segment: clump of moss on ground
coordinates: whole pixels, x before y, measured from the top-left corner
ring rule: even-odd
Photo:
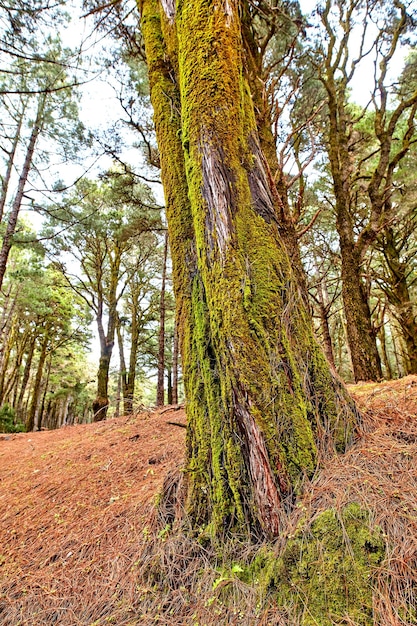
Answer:
[[[288,540],[282,553],[277,557],[273,551],[264,548],[258,553],[249,567],[243,568],[242,579],[256,584],[267,593],[274,597],[278,605],[287,608],[298,615],[301,626],[332,626],[336,624],[346,624],[348,619],[360,626],[371,626],[373,622],[372,600],[373,586],[372,582],[375,569],[383,560],[385,553],[385,545],[380,528],[370,529],[368,512],[355,503],[351,503],[339,511],[332,508],[319,513],[308,527],[301,521],[295,534]]]

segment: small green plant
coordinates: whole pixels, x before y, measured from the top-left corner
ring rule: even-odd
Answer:
[[[15,410],[7,403],[0,407],[0,432],[6,433],[10,433],[23,432],[25,429],[23,424],[19,422],[15,423]]]

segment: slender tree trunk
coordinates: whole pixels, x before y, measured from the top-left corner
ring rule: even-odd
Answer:
[[[323,349],[329,363],[335,372],[336,371],[331,334],[330,331],[328,316],[328,309],[321,300],[319,306],[320,323],[322,332]]]
[[[101,297],[99,302],[97,315],[96,318],[100,343],[100,353],[99,366],[97,374],[97,388],[96,397],[92,404],[93,412],[93,421],[103,421],[106,417],[109,405],[108,390],[108,384],[111,358],[113,349],[117,323],[116,294],[118,280],[120,257],[119,262],[112,265],[111,276],[108,298],[109,305],[108,310],[107,332],[105,332],[103,324],[103,309],[104,303]]]
[[[381,327],[379,332],[382,352],[382,358],[386,373],[386,379],[390,381],[393,377],[392,370],[388,354],[387,345],[387,340],[385,326],[384,315],[385,317],[385,312],[383,312],[382,319]]]
[[[47,352],[47,348],[50,340],[46,328],[44,336],[41,346],[37,370],[33,386],[32,397],[31,402],[26,419],[26,431],[29,432],[33,430],[35,426],[35,422],[41,391],[41,384]]]
[[[401,310],[398,314],[398,320],[402,330],[407,351],[407,359],[408,363],[407,372],[409,374],[417,374],[417,329],[416,318],[413,310],[416,306],[409,300],[407,303],[405,299]]]
[[[117,325],[116,329],[119,349],[119,370],[116,405],[115,412],[116,417],[120,416],[119,415],[120,407],[120,401],[122,395],[123,397],[123,404],[124,414],[126,415],[130,414],[126,412],[128,379],[128,374],[126,370],[126,364],[124,352],[124,346],[120,318],[118,317]]]
[[[8,158],[6,172],[2,180],[0,200],[0,224],[3,218],[4,209],[7,197],[10,180],[12,174],[14,163],[16,151],[20,140],[21,134],[21,130],[23,122],[24,116],[24,112],[26,107],[25,106],[22,112],[21,112],[10,152],[8,155]]]
[[[113,348],[113,342],[108,343],[107,342],[101,346],[101,353],[99,361],[99,366],[97,374],[97,394],[92,406],[94,415],[94,422],[105,420],[109,406],[108,389],[108,383],[111,357]]]
[[[165,327],[166,305],[165,299],[168,247],[168,233],[166,233],[164,245],[164,251],[160,299],[159,335],[158,342],[158,368],[157,393],[156,402],[157,406],[163,406],[165,401],[164,378],[165,380]]]
[[[173,395],[172,374],[172,368],[168,366],[167,371],[167,404],[172,406],[173,402]]]
[[[19,328],[17,327],[10,337],[10,346],[14,349],[15,361],[13,368],[7,375],[7,381],[4,385],[3,390],[0,394],[0,398],[11,398],[6,401],[16,409],[17,403],[17,398],[20,387],[19,387],[21,375],[21,369],[22,363],[29,338],[29,330],[25,331],[22,336],[19,336]]]
[[[1,330],[0,337],[1,335],[0,352],[0,402],[2,402],[3,394],[3,390],[7,367],[9,362],[11,346],[11,331],[14,320],[14,311],[16,304],[16,298],[15,296],[12,301],[10,297],[11,290],[10,288],[5,298],[4,310],[3,308],[1,323]]]
[[[393,345],[393,349],[397,371],[398,378],[405,376],[405,371],[403,365],[403,361],[402,354],[400,354],[399,347],[401,351],[401,347],[397,325],[397,320],[391,320],[391,333]]]
[[[135,387],[136,371],[136,363],[139,339],[138,310],[133,301],[132,313],[130,343],[129,369],[127,369],[124,351],[124,346],[120,322],[117,325],[117,333],[119,349],[120,371],[120,376],[121,394],[123,398],[123,415],[131,415],[133,412],[133,404]]]
[[[7,265],[9,255],[12,244],[12,238],[15,232],[18,217],[20,210],[24,192],[32,162],[37,140],[41,130],[47,95],[43,94],[39,98],[37,113],[30,137],[21,174],[19,179],[17,191],[10,213],[0,252],[0,290],[1,290]]]
[[[50,355],[48,362],[46,375],[43,387],[42,401],[39,409],[35,426],[38,431],[42,429],[45,407],[46,398],[48,390],[50,376],[52,360],[52,355]]]
[[[165,192],[179,321],[188,420],[185,509],[196,527],[222,534],[229,529],[275,535],[279,532],[283,500],[300,488],[304,476],[314,474],[319,456],[344,450],[351,439],[359,416],[343,385],[332,376],[325,358],[313,336],[311,321],[302,301],[276,222],[277,210],[258,136],[251,97],[245,76],[243,47],[237,2],[233,0],[192,0],[177,4],[177,13],[171,1],[143,0],[139,2]]]
[[[360,261],[357,252],[351,242],[344,239],[342,234],[340,240],[342,264],[342,295],[346,320],[346,329],[355,381],[378,380],[382,378],[381,364],[376,342],[376,333],[372,323],[368,297],[361,276]]]
[[[319,313],[320,322],[322,333],[323,348],[328,361],[333,370],[337,372],[334,357],[333,344],[329,324],[329,315],[330,309],[328,293],[324,278],[321,276],[317,290]],[[319,272],[317,259],[315,258],[316,271]]]
[[[173,340],[173,346],[172,369],[172,404],[178,404],[178,364],[179,348],[178,327],[177,314],[175,311],[174,337]]]
[[[5,400],[5,396],[6,376],[11,373],[9,371],[8,373],[9,363],[13,346],[15,339],[15,335],[16,329],[14,328],[14,332],[10,333],[7,338],[7,342],[2,346],[0,366],[0,403],[3,403]],[[12,329],[9,330],[12,331]]]
[[[17,401],[17,416],[20,421],[24,421],[23,410],[23,403],[26,390],[27,386],[30,376],[32,361],[35,348],[36,341],[36,337],[32,337],[29,343],[27,351],[24,370],[20,387],[19,395]]]
[[[336,227],[339,236],[342,267],[342,296],[347,326],[347,337],[355,380],[379,380],[382,376],[381,365],[376,343],[376,335],[373,330],[368,298],[361,276],[361,265],[364,241],[360,245],[355,241],[352,214],[354,202],[352,195],[352,165],[349,150],[349,123],[345,100],[346,84],[335,79],[333,62],[331,52],[327,57],[322,80],[327,92],[328,116],[329,125],[327,147],[335,197]]]
[[[140,327],[139,318],[139,290],[132,289],[132,315],[131,322],[130,345],[129,367],[127,373],[126,386],[124,398],[124,414],[129,415],[133,414],[134,408],[134,398],[136,378],[136,369],[139,344]]]
[[[407,355],[407,374],[417,374],[417,306],[410,296],[410,292],[407,280],[407,275],[410,274],[410,268],[401,260],[399,252],[395,244],[395,235],[392,228],[388,228],[385,233],[383,251],[388,267],[389,283],[385,289],[385,293],[389,302],[392,306],[395,312],[395,316],[401,329],[406,347]]]
[[[116,397],[115,408],[114,417],[117,418],[120,416],[120,408],[122,393],[122,372],[123,371],[119,370],[117,381],[117,393]]]

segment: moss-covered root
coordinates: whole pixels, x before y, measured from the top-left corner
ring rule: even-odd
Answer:
[[[290,538],[282,555],[278,559],[265,552],[258,555],[252,565],[252,569],[260,584],[265,589],[277,596],[278,604],[296,611],[299,617],[299,623],[303,626],[333,626],[337,624],[354,624],[358,626],[369,626],[373,625],[373,573],[384,557],[385,547],[381,532],[378,528],[370,529],[368,512],[361,509],[359,505],[351,503],[342,510],[329,509],[319,514],[308,528],[302,522],[294,537]]]

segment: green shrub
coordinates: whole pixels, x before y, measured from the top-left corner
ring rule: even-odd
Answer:
[[[20,423],[15,423],[15,410],[7,403],[0,407],[0,432],[6,433],[10,433],[23,432],[25,429],[24,424]]]

